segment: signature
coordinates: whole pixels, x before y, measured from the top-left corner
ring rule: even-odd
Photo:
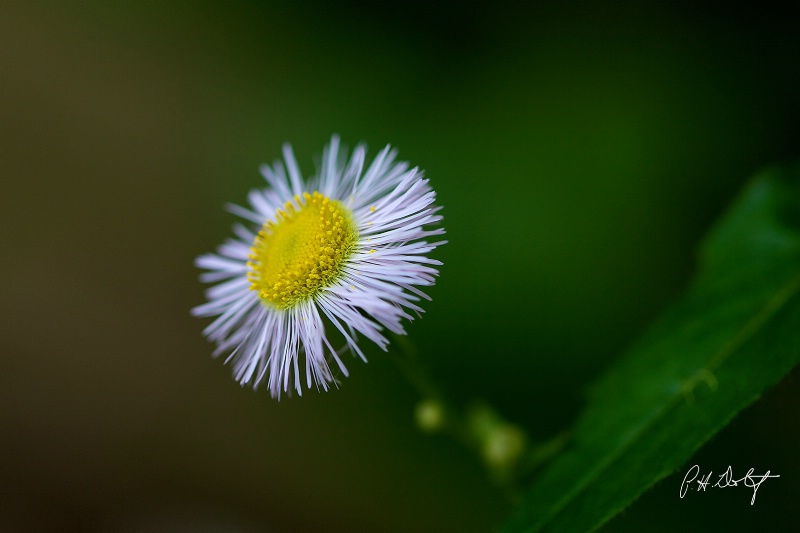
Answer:
[[[769,469],[764,475],[755,475],[753,468],[749,469],[746,475],[740,479],[736,480],[733,475],[732,469],[729,465],[723,474],[718,475],[714,484],[710,485],[713,471],[709,471],[704,477],[700,474],[700,468],[697,464],[689,469],[684,478],[679,491],[680,498],[684,498],[688,490],[695,490],[689,485],[694,482],[697,484],[696,491],[704,491],[708,488],[722,488],[735,487],[742,483],[746,487],[753,488],[753,493],[751,501],[752,506],[755,501],[757,492],[759,487],[766,479],[780,477],[780,475],[770,475]]]

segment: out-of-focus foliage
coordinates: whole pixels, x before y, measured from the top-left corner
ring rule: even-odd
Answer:
[[[682,466],[701,445],[800,362],[800,168],[767,171],[758,176],[732,209],[712,231],[701,251],[700,271],[688,294],[663,316],[619,363],[615,364],[593,388],[589,404],[577,424],[571,449],[564,453],[533,486],[508,529],[515,531],[590,531],[618,513],[647,488]],[[771,497],[765,486],[761,498]]]

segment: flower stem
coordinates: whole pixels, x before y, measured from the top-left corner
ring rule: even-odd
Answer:
[[[422,399],[417,407],[416,416],[419,428],[427,432],[449,432],[467,449],[479,457],[487,468],[489,476],[507,495],[512,502],[516,502],[519,496],[518,483],[533,473],[560,451],[569,439],[565,432],[545,442],[530,444],[526,433],[521,427],[508,421],[486,403],[474,402],[466,411],[458,407],[433,380],[418,357],[418,352],[406,336],[395,335],[393,341],[392,359],[412,385],[416,388]]]

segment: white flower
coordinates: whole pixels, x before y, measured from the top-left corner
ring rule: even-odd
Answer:
[[[257,385],[266,378],[273,398],[292,387],[301,395],[301,357],[308,387],[314,384],[326,390],[335,380],[329,362],[334,361],[345,377],[348,373],[326,332],[326,324],[343,339],[344,347],[366,360],[356,341],[359,333],[386,350],[388,342],[382,332],[386,329],[404,335],[401,319],[423,312],[416,302],[427,296],[416,287],[434,285],[438,262],[426,255],[446,241],[426,242],[425,238],[445,233],[442,228],[430,228],[441,220],[434,193],[420,170],[395,161],[396,151],[387,145],[364,171],[366,151],[364,145],[357,146],[348,160],[335,135],[324,151],[319,175],[304,181],[290,146],[283,145],[284,161],[260,168],[269,188],[249,192],[249,208],[230,206],[231,211],[257,226],[252,228],[239,224],[234,227],[235,238],[219,246],[217,253],[199,256],[195,264],[206,271],[200,280],[217,284],[206,290],[208,302],[191,310],[194,316],[217,316],[203,333],[217,344],[215,356],[225,353],[234,366],[234,374],[239,383]]]

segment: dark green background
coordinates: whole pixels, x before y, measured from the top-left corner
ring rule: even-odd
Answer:
[[[351,374],[338,391],[273,402],[267,392],[240,388],[200,334],[205,323],[188,315],[204,299],[192,260],[226,238],[234,218],[223,211],[224,202],[244,202],[248,189],[262,185],[257,165],[279,158],[281,143],[290,141],[306,174],[333,132],[351,146],[365,140],[373,155],[388,142],[400,149],[400,157],[424,168],[440,198],[450,243],[434,254],[445,263],[425,316],[407,328],[433,374],[461,402],[482,397],[541,439],[569,426],[580,408],[585,387],[684,287],[692,272],[696,243],[750,175],[764,165],[800,158],[800,18],[777,2],[749,8],[713,3],[567,2],[519,7],[513,2],[438,4],[406,0],[378,6],[368,2],[12,2],[0,10],[0,531],[328,531],[484,531],[500,525],[511,508],[469,455],[445,437],[419,435],[410,416],[417,396],[379,350],[368,348],[370,362],[348,361]],[[608,531],[704,529],[756,526],[775,531],[797,523],[800,384],[796,373],[724,431],[695,458],[706,470],[770,470],[783,476],[762,486],[753,508],[748,488],[677,498],[682,473],[666,480],[610,525]]]

